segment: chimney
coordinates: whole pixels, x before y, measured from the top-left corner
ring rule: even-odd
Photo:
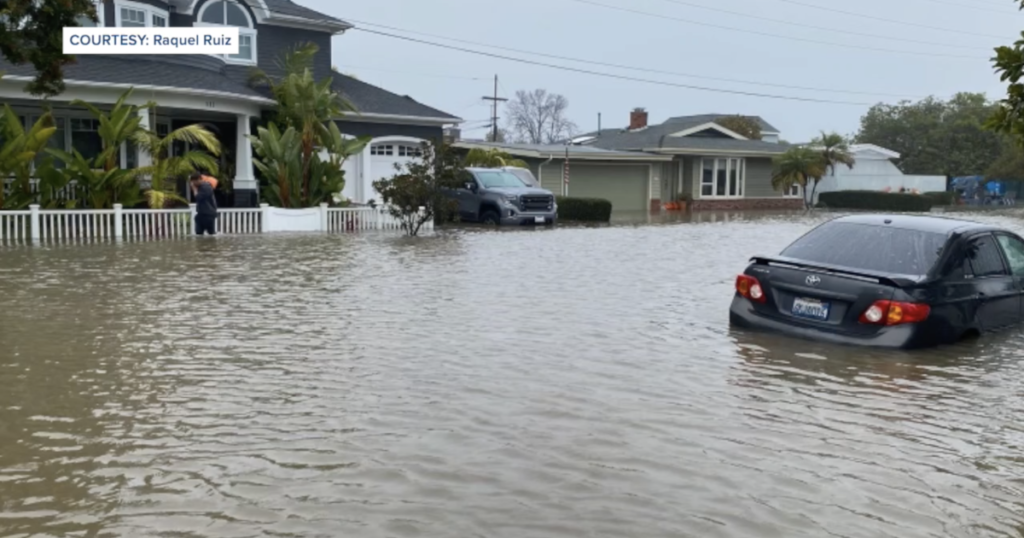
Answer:
[[[630,114],[630,119],[629,130],[634,130],[643,128],[647,126],[648,114],[644,108],[639,107],[632,110]]]

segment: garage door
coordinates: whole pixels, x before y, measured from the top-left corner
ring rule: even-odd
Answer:
[[[568,195],[572,197],[584,197],[603,198],[612,202],[614,211],[647,211],[649,207],[649,165],[611,165],[577,164],[570,161],[570,181],[568,187]]]
[[[421,156],[421,148],[413,142],[383,142],[372,144],[370,148],[371,162],[369,187],[367,191],[367,200],[371,198],[380,203],[380,196],[372,187],[373,182],[392,177],[398,172],[395,167],[396,163],[403,167],[407,163]]]

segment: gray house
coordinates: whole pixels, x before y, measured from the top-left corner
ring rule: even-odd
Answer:
[[[421,141],[441,138],[444,126],[459,124],[463,120],[419,102],[332,71],[331,40],[354,26],[350,23],[304,7],[289,0],[95,0],[101,27],[149,27],[231,26],[240,28],[240,54],[227,56],[176,55],[80,55],[65,71],[66,92],[49,101],[57,120],[58,131],[51,143],[66,150],[76,149],[88,158],[101,150],[97,124],[86,111],[68,104],[78,98],[102,107],[114,103],[127,88],[134,88],[133,103],[156,101],[158,109],[144,113],[143,123],[161,133],[190,123],[203,123],[217,133],[225,149],[221,175],[232,183],[235,206],[252,206],[258,203],[258,188],[252,161],[251,146],[244,135],[253,132],[256,121],[274,108],[266,89],[251,88],[247,82],[254,66],[274,75],[278,55],[309,41],[320,46],[314,67],[316,78],[333,77],[333,87],[353,103],[359,112],[336,119],[342,132],[351,136],[372,136],[372,144],[345,164],[348,172],[345,194],[358,202],[373,198],[372,181],[394,173],[394,165],[415,158]],[[13,66],[0,57],[0,70],[6,74],[0,81],[0,100],[11,104],[28,126],[41,114],[41,100],[24,92],[25,85],[35,75],[31,65]],[[129,146],[121,150],[121,167],[136,167],[149,159]],[[93,22],[82,19],[80,23],[91,27]]]

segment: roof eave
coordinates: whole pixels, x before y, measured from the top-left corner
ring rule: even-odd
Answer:
[[[641,151],[656,153],[675,155],[715,155],[719,154],[749,156],[775,156],[784,153],[784,151],[768,151],[746,150],[727,150],[719,149],[715,150],[709,149],[679,148],[648,148]]]
[[[390,122],[420,124],[439,125],[443,126],[452,124],[456,125],[460,124],[465,120],[457,117],[437,117],[421,116],[401,115],[377,113],[359,112],[358,111],[334,119],[337,121],[368,121],[377,123]]]
[[[353,24],[339,20],[319,19],[319,20],[289,15],[276,14],[262,22],[264,24],[310,30],[324,30],[329,31],[336,35],[342,34],[348,30],[354,28]]]
[[[65,86],[73,87],[121,89],[132,89],[140,91],[154,91],[178,94],[227,98],[250,102],[265,105],[275,105],[275,100],[259,96],[241,94],[216,90],[140,84],[118,83],[69,79],[64,79]],[[4,75],[2,81],[27,82],[33,81],[34,77],[15,75]]]
[[[459,141],[452,145],[465,149],[498,149],[513,156],[530,157],[541,159],[556,158],[565,158],[565,151],[540,151],[504,146],[499,144]],[[613,152],[606,154],[595,154],[579,153],[573,154],[570,149],[569,160],[578,160],[651,161],[670,161],[673,156],[645,154],[630,155],[619,152]]]

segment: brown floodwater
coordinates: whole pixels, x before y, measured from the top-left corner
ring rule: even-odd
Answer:
[[[706,213],[693,218],[643,219],[607,227],[512,231],[452,230],[412,240],[386,235],[225,237],[144,243],[0,247],[0,536],[65,537],[650,537],[1024,537],[1024,334],[1014,331],[951,347],[912,353],[843,348],[729,330],[727,313],[734,279],[752,253],[775,253],[826,215]],[[1024,214],[1011,211],[971,216],[1024,231]]]

